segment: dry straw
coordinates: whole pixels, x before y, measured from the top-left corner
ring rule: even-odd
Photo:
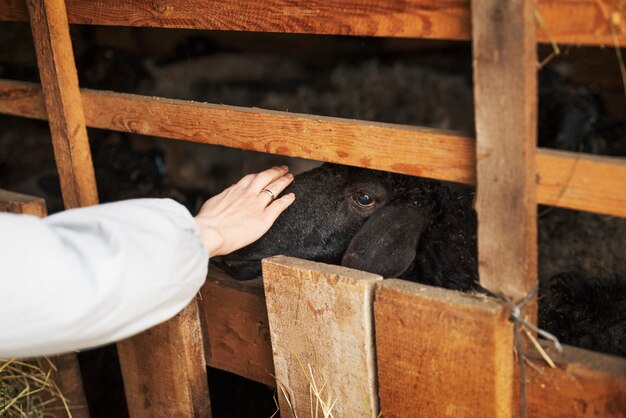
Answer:
[[[331,385],[326,378],[320,378],[319,373],[317,378],[315,373],[311,364],[304,365],[299,356],[295,355],[300,371],[307,382],[309,387],[309,415],[307,418],[342,418],[337,415],[335,410],[340,399],[335,396]],[[292,396],[284,384],[277,380],[277,389],[283,396],[290,412],[293,418],[305,418],[300,416],[295,409]],[[366,396],[363,397],[372,418],[382,418],[382,412],[376,415]],[[279,412],[279,404],[275,395],[274,399],[277,409],[270,418],[274,418]]]
[[[22,361],[14,359],[0,359],[0,417],[13,418],[35,418],[58,417],[64,415],[71,418],[72,416],[66,399],[57,385],[51,377],[56,370],[55,365],[46,357],[30,361]]]

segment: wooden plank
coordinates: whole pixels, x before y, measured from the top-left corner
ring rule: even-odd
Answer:
[[[471,374],[460,392],[471,398],[467,391],[485,389],[485,382],[472,386],[471,381],[480,378],[460,366],[464,364],[481,364],[476,368],[495,367],[492,363],[477,362],[473,359],[464,362],[464,358],[482,355],[474,350],[484,348],[484,330],[479,332],[480,323],[470,322],[470,327],[464,322],[476,316],[476,310],[491,316],[490,309],[501,309],[490,300],[477,302],[473,297],[452,291],[428,287],[395,280],[386,280],[376,296],[375,318],[384,317],[386,326],[377,325],[376,331],[382,408],[384,416],[394,416],[396,396],[407,402],[419,402],[410,391],[420,375],[429,373],[420,367],[436,367],[435,358],[422,346],[426,344],[437,354],[444,348],[448,354],[458,346],[466,346],[465,357],[450,359],[438,364],[449,364],[449,373],[464,373]],[[558,367],[552,370],[532,350],[526,353],[536,368],[527,367],[528,393],[528,415],[532,417],[609,416],[624,416],[626,393],[626,360],[565,346],[563,355],[559,355],[547,348]],[[236,283],[230,278],[213,268],[200,298],[206,310],[207,325],[216,327],[207,333],[208,357],[209,365],[273,386],[276,381],[268,379],[268,370],[273,370],[264,297],[256,282],[250,286]],[[458,390],[446,381],[444,388],[447,403]],[[436,314],[436,323],[429,326],[424,318]],[[399,382],[390,387],[385,383],[388,380],[404,379],[409,382]],[[436,308],[438,304],[447,306],[450,300],[455,307],[451,312],[449,307]],[[435,341],[428,338],[438,330],[443,330]],[[469,336],[464,340],[456,337],[465,332]],[[385,402],[391,402],[392,411],[385,407]],[[504,338],[510,337],[510,329],[506,329]],[[516,389],[519,383],[514,379],[511,384]],[[414,375],[403,375],[405,368]],[[426,405],[433,408],[433,402],[429,399]],[[398,416],[407,416],[398,408]],[[222,329],[218,324],[229,321]],[[452,406],[450,410],[458,411],[458,407]],[[392,362],[385,360],[389,356],[393,357]],[[474,339],[477,331],[480,338]],[[482,394],[476,401],[483,400]],[[423,337],[422,332],[430,333]]]
[[[131,417],[210,417],[211,413],[203,345],[199,307],[196,298],[186,308],[169,321],[150,329],[135,337],[117,343],[127,401]]]
[[[430,39],[470,39],[470,0],[408,0],[404,1],[388,0],[320,0],[297,2],[286,0],[224,0],[220,1],[194,0],[153,1],[147,0],[123,0],[112,2],[94,2],[90,0],[68,0],[69,21],[75,24],[179,28],[220,30],[375,36],[421,38]],[[613,45],[611,29],[598,0],[539,0],[539,11],[551,35],[560,43]],[[28,19],[22,0],[0,0],[0,21],[23,21]],[[602,0],[609,12],[624,13],[626,6],[618,0]],[[539,30],[537,35],[541,42],[550,42],[547,31]],[[626,45],[626,33],[617,30],[617,40],[622,45]]]
[[[451,132],[424,128],[266,110],[150,97],[101,91],[83,90],[83,104],[88,126],[125,132],[173,138],[202,143],[222,145],[242,149],[346,164],[465,183],[473,183],[474,145],[467,138]],[[46,118],[40,111],[35,84],[2,80],[0,84],[0,112],[39,119]]]
[[[528,392],[528,415],[532,417],[555,418],[578,417],[584,418],[599,417],[626,417],[626,359],[604,355],[572,347],[565,346],[561,355],[547,345],[543,345],[556,364],[556,368],[549,368],[536,352],[529,353],[530,359],[538,368],[527,368]]]
[[[625,203],[618,195],[622,195],[617,190],[626,190],[626,158],[612,158],[543,149],[539,149],[537,155],[537,199],[539,203],[548,205],[581,210],[604,214],[626,217]]]
[[[54,365],[55,369],[50,370],[50,379],[56,383],[64,397],[68,398],[68,403],[71,414],[75,418],[89,418],[89,410],[83,387],[81,374],[77,355],[74,352],[56,356],[50,356],[49,359]],[[41,198],[8,191],[0,188],[0,212],[6,212],[44,217],[47,215],[47,210],[45,200]],[[60,401],[56,400],[50,407],[63,409],[64,407]],[[50,364],[44,361],[41,362],[44,366]]]
[[[0,212],[5,212],[21,214],[27,214],[40,217],[44,217],[47,215],[47,211],[44,198],[42,198],[31,196],[0,189]]]
[[[205,354],[207,363],[211,367],[227,371],[270,386],[275,386],[274,368],[263,286],[260,280],[241,282],[235,280],[211,265],[207,280],[201,291],[200,303],[203,307],[205,326],[206,350]]]
[[[475,183],[475,144],[472,139],[448,132],[404,126],[245,108],[89,90],[82,90],[87,126],[246,149],[251,150],[339,163],[469,184]],[[622,158],[592,156],[587,154],[538,149],[537,162],[537,203],[626,217],[626,197],[615,190],[626,190],[626,160]],[[40,89],[35,83],[0,80],[0,113],[45,120],[46,116]]]
[[[478,221],[478,242],[479,274],[481,285],[495,292],[502,293],[516,300],[527,294],[537,283],[537,213],[536,186],[537,72],[534,12],[536,3],[531,0],[477,0],[472,3],[474,87],[475,106],[477,187],[475,205]]]
[[[66,10],[64,0],[33,0],[27,2],[33,36],[46,109],[50,126],[55,158],[59,174],[65,207],[71,208],[96,204],[98,200],[94,172],[87,134],[69,30]]]
[[[132,417],[155,416],[207,417],[211,415],[203,347],[199,329],[200,319],[195,302],[173,320],[125,342],[118,344],[129,410]],[[56,162],[60,177],[64,203],[66,208],[96,204],[98,200],[94,173],[72,49],[64,0],[32,0],[27,2],[42,84],[45,107],[51,130]]]
[[[277,385],[282,416],[310,416],[312,410],[332,410],[333,416],[350,417],[378,417],[378,409],[374,339],[372,317],[372,302],[375,283],[383,280],[381,276],[350,269],[281,256],[276,256],[263,260],[263,280],[266,298]]]
[[[68,406],[73,418],[89,418],[90,414],[87,401],[84,390],[78,357],[76,353],[68,353],[49,357],[49,360],[54,364],[56,371],[51,371],[50,378],[56,383],[64,397],[68,400]],[[63,405],[57,401],[54,405],[63,409]]]
[[[512,324],[508,321],[508,311],[500,303],[458,292],[391,279],[376,286],[374,309],[380,402],[382,414],[386,417],[511,417],[514,407],[512,403],[514,367]]]

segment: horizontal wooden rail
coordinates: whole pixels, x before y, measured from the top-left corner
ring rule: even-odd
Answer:
[[[200,292],[200,302],[203,306],[205,325],[205,354],[207,365],[220,370],[224,370],[270,386],[276,386],[267,309],[261,280],[237,281],[218,269],[211,266],[207,280]]]
[[[274,368],[265,301],[260,282],[256,281],[249,285],[245,282],[238,282],[211,266],[206,283],[202,290],[201,302],[204,306],[207,332],[207,362],[209,366],[225,370],[268,385],[275,385],[273,374]],[[550,352],[558,367],[551,368],[535,353],[527,353],[535,367],[527,368],[529,416],[557,417],[562,416],[621,416],[626,408],[626,359],[604,355],[572,347],[566,346],[563,355]],[[407,289],[416,289],[413,296],[419,299],[434,298],[441,300],[469,299],[470,295],[459,295],[458,292],[404,282]],[[401,326],[397,318],[393,318],[390,327]],[[456,321],[469,320],[466,316],[455,316]],[[331,271],[335,266],[326,266],[326,271]]]
[[[222,0],[218,1],[198,0],[121,0],[113,2],[95,2],[91,0],[67,0],[68,19],[74,24],[177,28],[219,30],[373,36],[465,40],[470,38],[470,0],[319,0],[296,2],[289,0]],[[618,0],[539,0],[537,8],[546,27],[538,31],[538,41],[549,42],[549,33],[558,43],[579,44],[612,45],[614,41],[609,17],[613,12],[618,17],[626,10],[626,6]],[[23,0],[0,0],[0,21],[28,21]],[[616,40],[622,45],[626,45],[626,32],[617,30]]]
[[[468,184],[475,183],[475,147],[473,139],[444,131],[406,126],[299,114],[150,97],[85,89],[81,91],[87,126],[92,127],[176,139],[357,166]],[[618,191],[626,190],[626,159],[594,156],[586,154],[539,149],[537,157],[537,203],[618,216],[626,217],[626,196]],[[45,120],[46,114],[40,87],[34,83],[0,80],[0,113]]]

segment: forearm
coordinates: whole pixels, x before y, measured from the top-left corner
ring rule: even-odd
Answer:
[[[0,281],[2,302],[0,308],[0,357],[43,355],[106,344],[130,336],[170,318],[184,307],[198,291],[206,275],[208,257],[200,239],[197,225],[184,207],[170,200],[145,199],[118,203],[65,212],[41,220],[29,217],[0,218]]]

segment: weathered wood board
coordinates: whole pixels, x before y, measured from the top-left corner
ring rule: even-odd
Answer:
[[[186,308],[169,321],[152,328],[135,337],[117,343],[127,401],[131,417],[178,417],[209,418],[211,414],[199,307],[196,298]]]
[[[380,403],[383,416],[387,418],[400,417],[469,417],[511,417],[513,413],[514,362],[512,325],[508,321],[508,312],[502,305],[491,300],[457,292],[394,279],[389,279],[376,286],[374,310]]]
[[[543,343],[544,347],[556,364],[556,368],[550,368],[536,351],[527,352],[528,359],[537,367],[527,367],[528,395],[528,417],[565,418],[574,417],[587,418],[598,417],[611,418],[626,417],[626,359],[604,355],[568,346],[564,346],[564,352],[560,354],[547,343]]]
[[[275,386],[274,370],[266,305],[261,280],[256,280],[241,282],[235,280],[211,265],[206,283],[201,290],[199,302],[202,306],[206,343],[206,361],[209,366],[230,372],[270,386]]]
[[[471,33],[470,0],[321,0],[296,2],[288,0],[223,0],[219,1],[199,0],[118,0],[114,2],[95,2],[91,0],[67,0],[70,23],[79,24],[178,28],[243,31],[399,37],[434,39],[469,39]],[[612,45],[614,40],[611,28],[611,18],[605,15],[614,13],[622,17],[626,7],[620,0],[539,0],[538,9],[546,28],[537,31],[539,42],[550,42],[550,35],[559,43],[580,44]],[[0,20],[26,20],[24,0],[0,0]],[[626,45],[626,34],[618,28],[615,35],[618,44]]]
[[[245,108],[89,90],[84,89],[82,95],[87,124],[91,127],[205,143],[350,165],[471,184],[475,183],[475,142],[470,138],[443,131],[405,126]],[[626,158],[592,156],[578,153],[537,149],[537,202],[544,204],[605,214],[626,217],[626,196],[615,190],[626,190]],[[47,119],[39,86],[31,83],[0,80],[0,113],[4,113],[38,119]]]
[[[535,27],[535,0],[474,0],[472,4],[472,33],[476,139],[476,191],[475,206],[478,222],[478,259],[480,283],[486,288],[517,300],[525,296],[537,283],[537,209],[536,186],[537,98],[537,69]],[[537,318],[530,307],[525,311],[533,318]]]
[[[71,208],[96,204],[98,200],[94,171],[86,128],[73,52],[64,0],[32,0],[27,2],[30,21],[37,58],[46,112],[50,126],[54,152],[60,179],[65,208]]]
[[[276,256],[263,260],[263,279],[266,298],[280,408],[282,416],[309,416],[311,410],[330,408],[336,417],[378,417],[378,407],[372,307],[374,285],[383,279],[379,276],[345,268],[280,256]]]
[[[129,411],[132,417],[151,416],[166,416],[171,412],[172,416],[189,417],[207,417],[211,415],[200,326],[200,319],[197,306],[194,302],[171,321],[117,345],[124,378]],[[47,118],[50,124],[54,151],[65,207],[70,208],[98,204],[97,189],[79,88],[64,0],[29,0],[27,4],[37,57]]]
[[[40,217],[45,217],[47,214],[45,199],[0,189],[0,212],[6,212],[20,214],[27,214]]]

